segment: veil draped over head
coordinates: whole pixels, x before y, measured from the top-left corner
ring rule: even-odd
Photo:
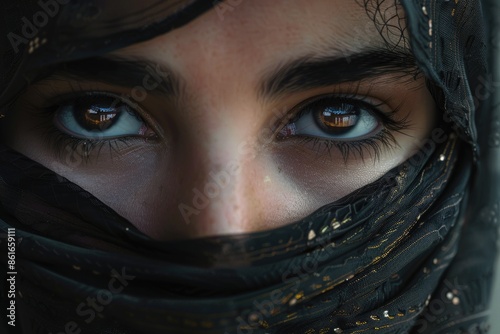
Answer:
[[[9,306],[10,277],[15,276],[16,327],[8,325],[5,316],[1,321],[6,333],[114,333],[121,334],[152,333],[486,333],[491,284],[497,244],[500,155],[500,128],[498,47],[500,43],[497,26],[499,7],[491,0],[402,0],[412,52],[444,117],[419,152],[380,179],[294,223],[276,229],[250,234],[177,241],[157,241],[149,238],[92,195],[49,169],[0,144],[0,238],[2,274],[2,310]],[[161,35],[190,22],[209,10],[224,11],[225,1],[96,1],[47,0],[43,1],[2,1],[0,52],[0,114],[6,119],[12,111],[10,106],[25,86],[56,64],[101,54]],[[380,9],[384,0],[357,0],[383,35],[385,15]],[[15,269],[9,268],[7,244],[15,227]],[[88,240],[99,240],[95,247],[86,246]]]

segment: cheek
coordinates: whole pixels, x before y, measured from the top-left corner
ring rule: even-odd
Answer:
[[[154,225],[149,213],[156,211],[155,207],[161,206],[158,199],[162,198],[162,204],[175,202],[172,191],[165,191],[163,185],[173,183],[175,179],[168,171],[173,170],[172,160],[168,150],[161,145],[151,146],[143,143],[127,144],[116,146],[112,149],[108,146],[104,146],[98,153],[93,153],[88,159],[83,156],[81,150],[73,150],[70,146],[66,147],[63,146],[55,150],[43,140],[39,133],[35,131],[27,131],[28,125],[18,127],[9,138],[8,145],[84,189],[121,215],[132,222],[140,229],[146,231]],[[16,134],[24,134],[20,137]]]
[[[130,152],[113,159],[101,159],[98,164],[85,166],[79,171],[75,171],[68,176],[72,181],[91,193],[122,216],[131,222],[139,229],[147,234],[154,235],[154,231],[158,230],[158,225],[171,222],[178,200],[178,189],[182,186],[185,175],[176,172],[177,166],[170,150],[165,149],[162,145],[154,146],[140,145],[134,148],[130,148]]]
[[[377,162],[368,157],[363,160],[350,158],[346,161],[337,148],[331,148],[330,152],[323,152],[323,148],[309,149],[307,144],[303,147],[296,143],[286,143],[276,156],[276,160],[283,175],[283,179],[300,195],[310,204],[307,211],[311,211],[341,198],[355,190],[378,179],[393,167],[402,162],[401,156],[397,155],[382,158]]]

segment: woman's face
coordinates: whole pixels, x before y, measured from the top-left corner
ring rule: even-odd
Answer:
[[[377,179],[415,153],[433,126],[436,110],[422,76],[415,76],[414,66],[399,28],[378,31],[369,13],[403,29],[402,10],[390,5],[375,12],[349,0],[227,1],[178,30],[103,56],[60,66],[53,75],[31,85],[15,105],[16,113],[3,120],[5,139],[9,145],[81,186],[129,220],[139,229],[156,239],[175,239],[266,230],[291,223]]]

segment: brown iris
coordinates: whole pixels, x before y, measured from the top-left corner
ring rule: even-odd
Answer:
[[[345,133],[353,129],[358,124],[359,118],[359,109],[351,104],[343,103],[342,104],[334,107],[330,106],[325,108],[319,108],[313,111],[315,120],[321,129],[331,134],[336,134],[336,135]]]
[[[123,104],[116,105],[112,98],[104,98],[99,101],[93,101],[91,102],[85,99],[77,102],[74,109],[75,110],[74,115],[76,121],[81,127],[88,131],[102,131],[111,127],[119,118],[122,112],[122,108]]]

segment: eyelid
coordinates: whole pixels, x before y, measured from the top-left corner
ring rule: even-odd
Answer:
[[[120,95],[112,92],[106,91],[74,91],[67,93],[63,94],[59,94],[58,96],[51,99],[50,103],[52,108],[59,107],[66,104],[67,105],[71,104],[75,99],[85,98],[85,97],[90,99],[93,97],[108,97],[113,98],[117,100],[117,104],[122,103],[127,104],[132,110],[138,114],[141,118],[155,133],[159,138],[164,138],[165,133],[158,123],[151,114],[144,109],[139,103],[131,103],[130,99],[124,98],[125,94]]]
[[[277,137],[282,128],[294,119],[299,117],[304,111],[307,106],[317,101],[329,98],[335,99],[356,101],[359,103],[365,103],[369,109],[379,111],[374,116],[379,118],[383,122],[389,121],[392,115],[395,111],[390,108],[387,103],[373,97],[366,95],[338,93],[328,93],[326,94],[316,95],[300,102],[290,109],[283,119],[277,124],[273,130],[273,140]]]

